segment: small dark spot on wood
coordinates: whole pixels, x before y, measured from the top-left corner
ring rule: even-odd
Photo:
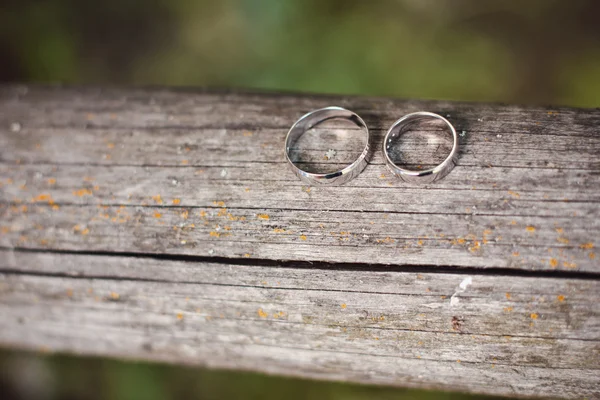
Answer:
[[[451,320],[453,330],[454,330],[458,331],[462,333],[462,328],[464,321],[463,317],[453,316]]]

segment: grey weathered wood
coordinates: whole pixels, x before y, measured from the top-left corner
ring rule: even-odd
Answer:
[[[0,341],[3,345],[205,365],[332,379],[501,394],[572,397],[599,396],[600,320],[597,309],[600,265],[595,253],[600,229],[600,112],[596,110],[553,109],[443,102],[319,96],[219,93],[173,90],[66,88],[5,86],[0,91],[0,314]],[[305,187],[286,167],[281,153],[286,129],[304,112],[335,103],[358,112],[372,128],[375,158],[359,177],[341,188]],[[379,148],[386,127],[404,113],[423,109],[447,115],[461,134],[461,153],[456,170],[435,185],[418,186],[396,181],[384,167]],[[309,161],[323,164],[324,144],[317,142],[308,154]],[[405,145],[419,158],[426,152],[409,140]],[[339,150],[340,158],[348,158],[351,148]]]
[[[166,361],[376,383],[439,388],[501,394],[574,397],[598,395],[600,314],[589,305],[600,301],[599,281],[546,278],[455,274],[285,268],[169,261],[146,258],[35,253],[3,251],[0,255],[3,274],[0,289],[0,336],[3,343],[43,350],[69,351]],[[472,281],[463,292],[459,285],[467,279]]]

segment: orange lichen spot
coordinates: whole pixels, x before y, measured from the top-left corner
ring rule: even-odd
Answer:
[[[187,210],[185,210],[180,214],[181,218],[186,219],[188,219],[189,213],[189,211]]]
[[[252,136],[254,134],[250,131],[244,131],[243,134],[243,136],[248,137]]]
[[[250,192],[250,188],[245,188],[245,192]]]
[[[111,292],[109,296],[110,296],[110,298],[114,300],[118,300],[120,297],[120,295],[119,294],[115,292]]]
[[[539,315],[536,313],[531,313],[530,316],[530,318],[534,320],[538,319]]]
[[[46,246],[44,245],[48,245],[48,240],[46,239],[42,239],[41,241],[40,239],[40,244]]]
[[[590,252],[588,256],[589,256],[590,259],[595,259],[596,256],[594,252]]]
[[[259,308],[257,311],[258,316],[262,318],[267,318],[268,316],[269,315],[265,312],[264,312],[262,308]]]
[[[243,256],[246,258],[250,258],[251,255],[249,253],[245,253]]]
[[[186,159],[185,159],[181,161],[181,164],[184,165],[188,165],[189,161]]]
[[[460,360],[456,360],[457,363],[460,363],[462,361]]]
[[[265,214],[258,214],[257,217],[259,219],[265,220],[269,220],[270,219],[269,215]]]
[[[183,314],[181,313],[177,313],[176,318],[177,316],[177,320],[183,320]]]
[[[343,309],[346,309],[347,307],[348,306],[344,303],[343,303],[339,306]]]
[[[511,299],[511,294],[508,292],[506,292],[505,295],[506,299]]]
[[[163,204],[163,201],[160,194],[157,195],[153,196],[152,195],[152,199],[158,204]]]
[[[87,188],[82,188],[84,189],[81,189],[73,191],[73,195],[80,197],[86,196],[90,196],[93,194],[92,190]]]
[[[564,231],[564,229],[559,227],[560,228],[555,228],[555,230],[557,233],[562,234]]]
[[[285,233],[286,231],[284,229],[278,228],[274,228],[273,232],[276,233]]]
[[[221,233],[214,231],[212,231],[209,233],[211,237],[217,237],[217,238],[221,236]]]
[[[504,307],[503,310],[505,312],[511,312],[513,311],[513,307],[509,306],[510,307]]]
[[[199,214],[201,218],[205,218],[207,214],[206,211],[202,210],[199,213]]]
[[[550,116],[554,115],[558,115],[559,113],[555,111],[553,112],[554,111],[549,111],[547,114]]]
[[[26,205],[22,205],[21,207],[21,211],[23,212],[27,212],[28,208]]]
[[[562,237],[558,237],[557,240],[559,242],[564,244],[568,244],[569,242],[570,241],[566,238]]]
[[[306,241],[307,240],[307,236],[305,235],[301,235],[300,238],[301,240]]]
[[[535,227],[531,226],[527,226],[526,229],[527,231],[531,233],[535,232],[536,228],[535,230]]]
[[[111,142],[110,142],[108,143],[107,144],[107,148],[112,149],[115,147],[115,144]]]
[[[89,234],[89,230],[90,229],[86,228],[82,230],[81,233],[83,235],[87,235]]]
[[[563,263],[564,267],[573,269],[578,267],[576,263],[564,261]]]
[[[158,212],[154,212],[153,217],[154,215],[154,218],[160,219],[162,216],[162,214]]]
[[[50,194],[47,194],[43,193],[45,194],[40,194],[33,199],[32,201],[35,202],[44,202],[48,201],[48,202],[52,201],[52,198]]]
[[[557,299],[560,302],[564,302],[565,298],[565,296],[563,295],[559,295],[558,294]]]
[[[456,241],[460,244],[463,244],[467,241],[463,238],[460,238]]]
[[[558,260],[555,258],[551,258],[549,261],[549,263],[552,268],[556,268],[558,265]]]
[[[68,297],[72,297],[73,295],[73,291],[72,289],[68,289],[66,290],[66,294]]]
[[[512,225],[516,225],[517,223],[517,221],[513,220],[512,220],[510,224]]]
[[[579,248],[584,249],[592,249],[594,248],[594,244],[592,242],[588,242],[588,243],[581,244],[579,247]]]
[[[516,192],[512,191],[511,192],[509,189],[508,194],[516,198],[520,198],[520,194]]]
[[[418,246],[422,246],[424,242],[422,241],[424,240],[418,240],[417,242]]]
[[[226,231],[230,231],[232,229],[231,226],[225,226],[223,227]]]
[[[215,206],[224,207],[225,207],[225,203],[222,201],[213,201],[213,203]]]
[[[483,231],[483,235],[485,236],[486,235],[491,235],[493,233],[492,230],[487,229]]]
[[[519,257],[520,256],[520,252],[514,252],[511,254],[515,257]]]
[[[469,247],[469,251],[474,252],[480,250],[480,242],[478,241],[474,241],[473,246]]]
[[[440,295],[440,299],[444,300],[448,297],[446,295],[442,295],[441,297]]]
[[[381,179],[385,179],[386,178],[385,174],[382,173],[379,178]]]
[[[56,179],[54,178],[49,178],[47,182],[48,182],[49,185],[53,185],[56,184]]]

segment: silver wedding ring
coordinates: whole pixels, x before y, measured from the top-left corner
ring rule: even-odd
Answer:
[[[301,180],[311,185],[339,185],[348,182],[360,174],[368,164],[370,138],[368,129],[364,121],[355,113],[340,107],[329,107],[313,111],[303,116],[292,126],[287,135],[285,143],[285,151],[286,159],[294,172]],[[351,121],[363,131],[366,137],[364,149],[357,159],[351,164],[340,170],[330,173],[314,173],[308,172],[298,167],[290,157],[290,152],[298,140],[303,134],[322,122],[335,118],[344,119]]]
[[[458,138],[455,129],[450,122],[443,117],[437,114],[429,112],[415,112],[404,116],[396,121],[390,128],[385,136],[383,144],[383,151],[386,164],[390,171],[405,181],[413,183],[431,183],[443,178],[453,169],[457,162],[458,148]],[[453,137],[453,145],[450,154],[446,157],[442,163],[430,169],[424,170],[411,170],[400,167],[392,161],[388,152],[392,143],[393,139],[400,136],[409,130],[410,124],[424,119],[437,119],[443,121],[451,132]]]

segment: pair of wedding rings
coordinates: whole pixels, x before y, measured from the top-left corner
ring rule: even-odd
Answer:
[[[287,135],[285,143],[285,152],[286,158],[295,174],[303,181],[312,185],[338,185],[348,182],[360,174],[367,165],[370,158],[370,142],[369,131],[363,119],[355,113],[340,107],[329,107],[313,111],[303,116],[292,126]],[[440,115],[429,112],[415,112],[404,116],[396,121],[386,133],[382,147],[385,161],[387,166],[393,174],[405,181],[416,183],[432,183],[446,176],[455,167],[458,153],[458,139],[456,131],[450,122]],[[331,173],[315,173],[306,171],[300,168],[291,158],[291,150],[301,136],[319,124],[330,119],[343,119],[351,121],[363,131],[366,136],[366,144],[362,152],[354,162],[342,169]],[[424,170],[414,170],[402,168],[391,160],[389,150],[393,139],[402,135],[407,132],[412,124],[425,119],[436,119],[442,121],[452,134],[453,142],[450,154],[439,164],[432,168]]]

